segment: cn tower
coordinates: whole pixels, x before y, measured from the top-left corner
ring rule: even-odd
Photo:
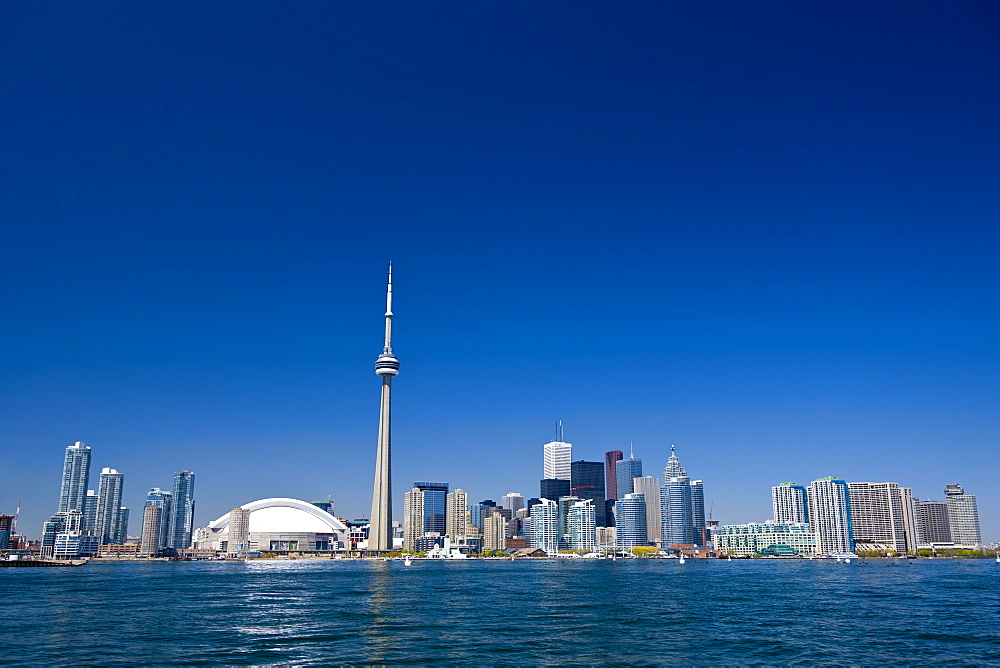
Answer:
[[[375,362],[375,373],[381,377],[382,381],[378,443],[368,543],[368,551],[389,551],[393,549],[391,501],[391,381],[399,372],[399,362],[393,354],[391,346],[392,322],[392,267],[390,262],[389,266],[385,320],[385,335],[383,352]]]

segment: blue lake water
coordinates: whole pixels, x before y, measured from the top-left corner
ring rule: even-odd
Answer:
[[[122,664],[450,664],[523,665],[823,663],[830,664],[1000,664],[1000,566],[992,560],[864,560],[852,563],[777,560],[686,562],[665,560],[416,562],[408,569],[399,562],[274,561],[201,563],[179,562],[89,564],[78,568],[0,569],[0,638],[1,663],[97,665]]]

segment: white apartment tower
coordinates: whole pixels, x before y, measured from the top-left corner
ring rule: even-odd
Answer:
[[[916,538],[912,518],[912,511],[907,512],[912,503],[912,496],[908,488],[900,488],[897,483],[850,482],[848,486],[852,527],[855,541],[885,545],[898,553],[902,554],[916,549]]]
[[[403,549],[408,551],[415,552],[418,539],[423,536],[424,518],[424,496],[423,491],[414,486],[404,497],[403,540]]]
[[[808,510],[807,493],[805,487],[791,482],[785,482],[772,488],[772,497],[773,519],[777,523],[803,524],[808,523]]]
[[[564,441],[563,428],[560,420],[557,427],[556,440],[543,445],[543,457],[544,479],[552,479],[571,480],[572,445]]]
[[[957,484],[948,484],[945,489],[947,514],[948,522],[952,541],[957,544],[973,546],[982,544],[976,495],[965,494],[963,488]]]
[[[816,536],[817,549],[820,554],[827,554],[852,552],[854,548],[853,532],[851,522],[849,494],[846,481],[833,477],[825,477],[812,482],[808,488],[808,512],[811,526]]]
[[[494,510],[483,522],[483,551],[490,551],[502,550],[506,548],[507,521],[503,515],[499,510]]]
[[[453,542],[457,539],[464,538],[467,534],[467,527],[469,523],[469,517],[467,497],[466,493],[460,489],[456,489],[446,496],[446,532],[451,538]]]

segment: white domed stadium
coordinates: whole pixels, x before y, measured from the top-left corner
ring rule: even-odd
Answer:
[[[195,548],[234,552],[238,549],[268,552],[344,551],[349,544],[349,530],[340,520],[313,504],[290,498],[268,498],[248,503],[226,514],[195,532]],[[247,544],[238,538],[241,547],[237,548],[230,536],[232,513],[241,510],[245,511],[243,519],[243,531],[249,531]],[[235,525],[241,520],[234,520]]]

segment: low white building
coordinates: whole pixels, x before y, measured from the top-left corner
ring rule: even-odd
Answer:
[[[249,544],[246,549],[257,551],[301,552],[306,551],[343,551],[349,549],[349,530],[340,520],[311,503],[288,498],[270,498],[243,504],[240,508],[249,513]],[[195,548],[230,552],[230,512],[204,527],[195,531]]]

